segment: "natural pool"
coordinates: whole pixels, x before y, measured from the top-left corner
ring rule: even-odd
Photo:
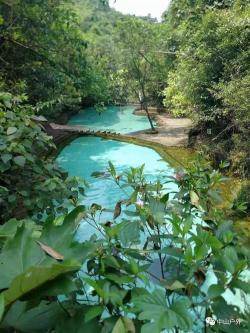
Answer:
[[[111,140],[107,140],[91,136],[87,137],[81,137],[76,139],[66,146],[60,153],[57,158],[58,165],[68,172],[72,176],[78,176],[84,179],[88,182],[89,186],[86,191],[86,196],[83,200],[84,205],[90,205],[95,202],[106,208],[114,209],[115,205],[118,200],[123,199],[126,194],[111,180],[105,177],[97,178],[90,175],[94,172],[106,172],[108,165],[108,161],[112,162],[119,173],[127,170],[131,167],[138,167],[145,163],[145,174],[148,180],[154,180],[163,175],[172,175],[174,171],[172,167],[167,162],[162,160],[160,155],[152,149],[132,144]],[[84,238],[94,232],[87,227],[83,223],[79,229],[79,234],[84,234]]]
[[[160,155],[152,149],[134,144],[88,136],[76,139],[66,146],[62,150],[57,158],[57,163],[72,176],[79,176],[88,182],[89,187],[86,191],[86,197],[83,198],[83,204],[88,205],[97,203],[108,209],[113,209],[118,200],[123,199],[125,194],[115,183],[105,177],[99,178],[92,177],[91,174],[95,172],[105,172],[108,166],[108,162],[111,161],[119,173],[127,170],[131,167],[138,167],[145,163],[144,171],[147,179],[154,180],[162,174],[167,175],[173,175],[174,169],[165,161],[163,161]],[[93,130],[108,130],[121,133],[126,133],[150,128],[147,117],[133,115],[134,108],[128,106],[122,107],[110,106],[100,113],[93,108],[89,108],[82,110],[71,118],[68,123],[72,125],[81,125]],[[78,231],[78,238],[87,239],[94,231],[87,225],[82,223]],[[103,219],[111,218],[113,214],[103,214]]]
[[[81,125],[89,129],[94,130],[107,130],[124,134],[127,133],[136,131],[143,130],[150,128],[148,120],[146,116],[135,116],[133,113],[135,108],[127,106],[123,107],[110,106],[105,109],[106,110],[101,112],[97,112],[94,108],[89,108],[82,110],[71,118],[68,123],[72,125]]]
[[[90,137],[81,137],[76,139],[64,147],[57,158],[57,163],[72,176],[78,176],[83,178],[90,184],[82,203],[89,206],[93,203],[97,203],[108,209],[113,210],[118,200],[123,199],[126,194],[113,182],[109,179],[104,177],[96,178],[90,175],[94,172],[106,171],[109,160],[113,163],[119,173],[129,169],[131,167],[137,167],[144,163],[145,165],[145,174],[148,180],[154,180],[160,177],[173,175],[174,170],[167,162],[162,160],[159,154],[152,149],[132,144],[88,136]],[[92,228],[85,222],[80,225],[78,231],[77,238],[82,241],[90,238],[97,231]],[[227,301],[233,304],[237,304],[241,309],[244,309],[244,303],[239,292],[234,295],[230,291],[223,295]],[[202,287],[205,292],[211,284],[217,282],[213,272],[209,272],[206,281]],[[160,276],[160,267],[156,261],[149,270]],[[107,212],[102,215],[103,222],[112,219],[113,212]],[[203,322],[197,322],[193,332],[199,332],[202,330]],[[174,185],[170,183],[168,189],[174,189]],[[118,219],[122,219],[122,216]]]
[[[137,167],[145,163],[145,172],[147,179],[153,180],[164,175],[173,175],[174,170],[167,161],[163,161],[160,155],[152,149],[132,144],[111,140],[105,140],[100,138],[88,136],[76,139],[64,147],[57,158],[57,163],[72,176],[78,176],[84,178],[90,185],[86,192],[86,197],[83,198],[83,203],[88,206],[95,202],[106,208],[113,210],[117,201],[124,198],[124,192],[113,182],[109,179],[104,177],[100,178],[91,177],[92,172],[105,172],[109,160],[114,164],[119,173],[126,170],[131,167]],[[70,120],[70,124],[82,125],[94,130],[110,130],[122,133],[127,133],[132,131],[145,129],[149,127],[146,117],[134,116],[132,108],[124,108],[120,109],[113,107],[109,107],[106,112],[100,115],[93,109],[84,110]],[[78,238],[82,240],[87,239],[95,232],[88,224],[82,223],[78,230]],[[232,293],[225,293],[224,298],[233,304],[237,304],[240,308],[244,309],[244,304],[238,291],[234,296]],[[203,290],[207,290],[208,286],[217,281],[211,271],[207,276],[206,282],[203,286]],[[203,322],[199,322],[193,332],[200,332],[203,326]],[[173,184],[169,184],[170,189],[174,189]],[[157,265],[153,270],[160,270]],[[104,215],[104,219],[111,218]],[[108,213],[112,218],[112,213]]]

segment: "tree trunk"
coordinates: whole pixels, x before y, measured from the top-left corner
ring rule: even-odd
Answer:
[[[156,130],[153,124],[153,122],[150,115],[148,110],[148,106],[146,98],[145,89],[144,84],[141,84],[141,89],[143,100],[142,98],[142,103],[147,115],[148,120],[150,124],[152,132],[156,132]]]
[[[152,131],[156,131],[154,126],[153,123],[153,122],[149,113],[148,108],[147,102],[145,102],[143,103],[144,107],[144,108],[146,112],[148,120],[150,124],[151,128]]]

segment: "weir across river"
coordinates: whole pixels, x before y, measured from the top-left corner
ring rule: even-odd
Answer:
[[[73,125],[62,125],[54,123],[43,123],[43,125],[46,129],[47,133],[52,136],[56,144],[68,139],[73,136],[94,136],[124,141],[133,140],[137,140],[138,142],[143,144],[154,143],[161,145],[163,147],[188,147],[188,133],[191,128],[191,122],[187,123],[187,119],[175,119],[167,118],[164,124],[161,122],[157,128],[158,133],[154,134],[150,134],[150,130],[144,130],[127,133],[118,133],[114,131],[104,130],[94,130],[83,126]]]

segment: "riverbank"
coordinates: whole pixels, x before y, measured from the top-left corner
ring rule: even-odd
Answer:
[[[83,136],[94,136],[109,140],[113,140],[125,142],[143,146],[153,149],[159,153],[163,159],[167,160],[173,167],[178,168],[187,166],[188,163],[193,160],[195,156],[195,152],[191,149],[184,147],[180,147],[168,146],[156,141],[150,140],[151,134],[145,139],[136,134],[135,135],[129,134],[122,134],[104,131],[91,131],[80,126],[61,125],[54,123],[49,123],[47,127],[47,131],[49,130],[49,134],[53,137],[55,142],[57,146],[57,154],[68,143],[78,137]]]
[[[91,136],[100,137],[107,140],[112,140],[135,144],[150,148],[156,151],[160,155],[162,159],[168,161],[171,166],[178,169],[187,167],[191,161],[195,160],[195,152],[191,149],[186,148],[188,145],[188,135],[192,125],[191,120],[184,118],[171,118],[165,113],[161,113],[155,112],[155,121],[157,118],[157,134],[150,134],[148,129],[141,131],[124,134],[117,133],[109,131],[97,130],[91,130],[84,126],[70,125],[61,125],[54,123],[49,123],[49,133],[53,136],[58,148],[56,155],[59,154],[65,145],[72,141],[76,138],[82,136]],[[222,188],[224,203],[225,206],[230,206],[234,200],[241,187],[237,180],[231,180],[226,186],[225,188]],[[239,219],[235,224],[236,228],[242,229],[242,219]],[[249,231],[245,230],[241,234],[247,234]]]
[[[189,133],[192,128],[192,123],[190,119],[186,118],[171,118],[167,115],[163,114],[155,114],[155,120],[157,124],[156,128],[158,133],[152,134],[148,131],[140,131],[129,133],[129,135],[135,138],[139,138],[154,143],[159,143],[167,147],[187,147],[189,143]]]
[[[130,138],[139,139],[148,142],[160,144],[166,147],[188,147],[189,143],[189,133],[192,128],[192,123],[190,119],[186,118],[174,118],[169,115],[166,110],[155,107],[149,107],[149,112],[156,124],[157,133],[152,134],[150,131],[150,127],[148,123],[148,129],[136,130],[122,135],[129,136]],[[60,118],[54,123],[49,123],[47,130],[48,133],[53,136],[56,143],[60,142],[62,137],[63,141],[67,135],[65,132],[84,132],[84,134],[94,134],[88,126],[87,124],[79,126],[75,125],[65,125],[71,117],[77,113],[74,113]],[[134,104],[135,109],[133,113],[136,116],[146,116],[146,112]],[[106,135],[113,134],[121,135],[118,133],[110,132],[110,130],[104,131],[95,131],[96,136],[101,133]]]
[[[155,143],[159,143],[167,147],[187,147],[189,144],[189,133],[193,127],[192,121],[188,118],[173,118],[167,113],[165,109],[162,109],[151,107],[149,109],[149,113],[156,123],[157,124],[156,129],[158,133],[152,134],[148,131],[140,131],[129,133],[131,136]],[[140,116],[146,116],[146,110],[136,109],[134,112],[135,115]]]

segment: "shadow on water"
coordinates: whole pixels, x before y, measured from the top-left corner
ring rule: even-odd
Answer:
[[[120,120],[118,112],[118,108],[114,107],[110,107],[105,110],[106,111],[100,112],[96,111],[95,108],[91,107],[80,111],[80,112],[72,117],[71,118],[68,123],[71,124],[83,125],[88,126],[94,126],[100,128],[106,127],[108,126],[112,126],[118,123],[119,123]]]

